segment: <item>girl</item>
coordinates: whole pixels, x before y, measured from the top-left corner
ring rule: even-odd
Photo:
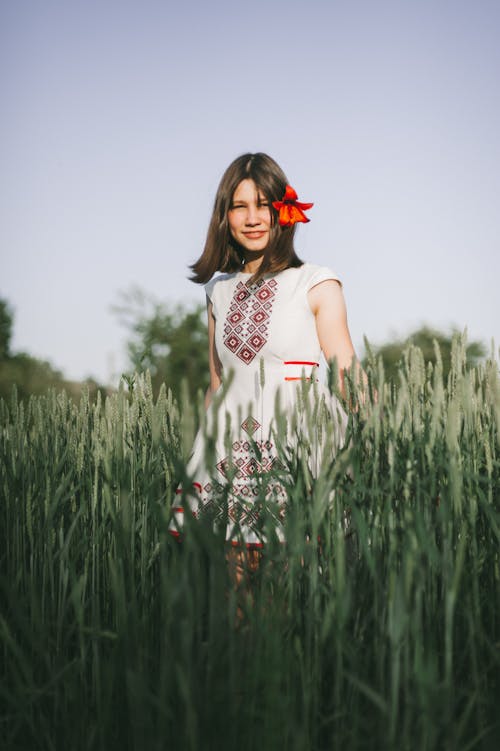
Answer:
[[[219,185],[204,251],[192,266],[194,282],[205,284],[208,317],[210,384],[206,397],[208,435],[215,441],[215,456],[209,467],[206,461],[206,434],[198,433],[188,468],[193,487],[178,488],[179,503],[174,505],[170,531],[175,537],[181,534],[185,512],[197,515],[206,511],[226,524],[226,540],[238,550],[258,551],[266,542],[262,495],[274,510],[276,534],[283,540],[282,522],[286,506],[286,494],[276,471],[280,464],[276,442],[276,404],[284,415],[290,432],[287,443],[293,446],[294,438],[304,427],[305,398],[316,416],[318,404],[326,405],[338,448],[342,440],[346,416],[336,399],[315,383],[320,354],[337,364],[340,388],[344,393],[344,375],[355,355],[348,327],[341,282],[332,270],[300,260],[293,245],[297,222],[309,222],[304,212],[313,205],[301,203],[278,164],[265,153],[247,154],[238,157],[226,170]],[[321,441],[317,441],[309,460],[313,472],[323,457]],[[313,384],[304,398],[305,379]],[[259,557],[248,553],[251,567]],[[311,443],[310,428],[306,439]]]

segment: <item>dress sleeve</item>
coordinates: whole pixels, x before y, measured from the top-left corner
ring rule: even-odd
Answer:
[[[321,282],[327,280],[334,280],[338,282],[342,287],[342,283],[338,276],[330,269],[328,267],[318,266],[313,266],[306,280],[306,291],[308,291]]]
[[[214,299],[215,295],[215,287],[218,279],[216,277],[211,279],[208,283],[204,285],[204,289],[206,294],[208,298],[212,304],[212,310],[215,317],[216,304]]]
[[[204,285],[204,289],[206,294],[210,301],[212,301],[214,287],[216,282],[216,278],[212,278],[209,282]]]

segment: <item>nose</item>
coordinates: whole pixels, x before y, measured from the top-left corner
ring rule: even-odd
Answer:
[[[249,204],[247,210],[246,220],[246,224],[252,226],[260,223],[260,219],[258,214],[258,210],[257,205]]]

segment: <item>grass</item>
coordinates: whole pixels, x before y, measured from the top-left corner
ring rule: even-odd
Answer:
[[[145,749],[311,751],[331,749],[496,750],[500,736],[500,464],[499,460],[500,384],[495,359],[466,372],[464,343],[456,338],[450,375],[444,385],[440,365],[425,365],[419,348],[408,349],[398,386],[384,384],[383,368],[373,361],[368,369],[371,391],[378,390],[378,400],[368,399],[349,414],[346,445],[334,462],[324,459],[315,478],[308,469],[306,440],[281,478],[288,488],[289,504],[285,525],[287,544],[281,545],[267,528],[269,542],[251,584],[251,599],[243,599],[231,583],[222,528],[214,527],[209,518],[186,519],[187,532],[181,545],[167,533],[169,509],[193,439],[197,412],[186,398],[180,411],[164,389],[154,403],[147,378],[137,378],[132,394],[124,390],[103,401],[74,403],[63,393],[32,398],[28,404],[0,402],[0,735],[5,749]]]

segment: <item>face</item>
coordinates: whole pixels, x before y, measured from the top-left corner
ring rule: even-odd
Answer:
[[[238,244],[248,251],[262,251],[267,247],[270,238],[271,220],[271,207],[265,196],[260,192],[252,179],[243,179],[236,188],[228,214],[228,221],[231,235]]]

